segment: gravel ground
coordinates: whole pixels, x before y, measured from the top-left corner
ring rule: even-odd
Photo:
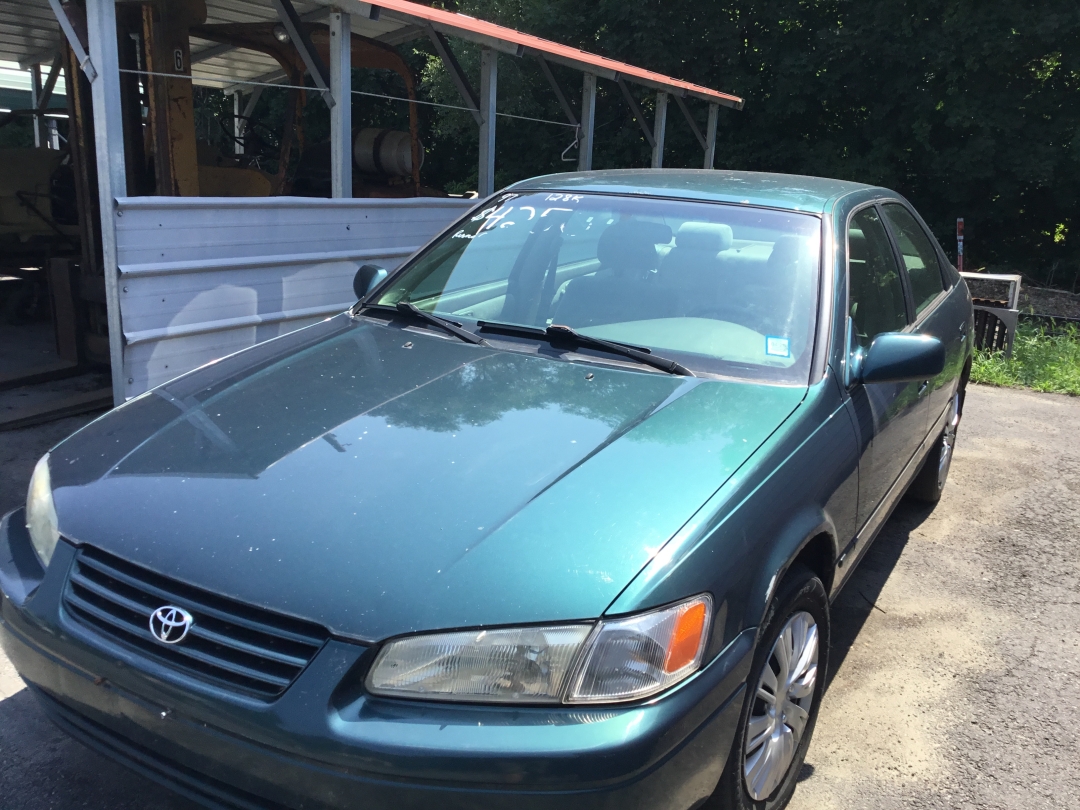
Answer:
[[[948,487],[935,510],[902,502],[834,607],[833,675],[792,810],[884,810],[939,807],[960,810],[1080,809],[1080,594],[1077,587],[1080,565],[1080,399],[973,386]],[[5,810],[193,810],[193,806],[69,740],[48,723],[0,655],[0,809]],[[25,481],[37,457],[81,420],[0,435],[0,511],[12,508],[23,496],[11,488]]]

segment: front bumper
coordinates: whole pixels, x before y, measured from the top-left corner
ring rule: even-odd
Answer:
[[[239,808],[514,808],[636,808],[686,810],[710,794],[721,774],[738,720],[753,638],[745,633],[704,669],[674,691],[644,704],[616,708],[468,706],[389,700],[366,695],[359,683],[374,651],[332,638],[281,698],[268,703],[245,699],[153,665],[137,653],[96,637],[64,616],[60,598],[74,549],[62,541],[45,576],[27,556],[21,518],[0,522],[0,644],[48,713],[66,731],[92,747],[208,806]]]

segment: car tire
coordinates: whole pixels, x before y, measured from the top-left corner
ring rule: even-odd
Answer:
[[[830,617],[828,596],[821,580],[807,568],[797,565],[784,579],[766,614],[749,677],[738,728],[726,766],[716,789],[705,807],[711,810],[779,810],[787,806],[794,792],[812,735],[825,685],[829,649]],[[805,629],[809,619],[815,632],[816,655],[809,686],[805,667],[801,677],[798,662],[793,673],[779,657],[782,634],[792,631],[782,648],[789,652],[799,645],[799,624]],[[774,710],[775,701],[771,704],[759,696],[759,688],[769,693],[769,683],[779,684],[785,671],[792,680],[788,694],[806,694],[793,702],[801,712],[796,718]],[[777,758],[775,767],[768,767],[770,745]],[[808,645],[805,634],[802,642],[804,654]]]
[[[962,388],[954,395],[947,424],[937,438],[921,469],[909,486],[908,493],[913,499],[926,503],[936,504],[940,499],[946,483],[955,449],[958,427],[962,412],[963,394]]]

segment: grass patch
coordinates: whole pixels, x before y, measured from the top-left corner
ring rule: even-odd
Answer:
[[[1054,392],[1080,396],[1080,331],[1071,323],[1066,330],[1051,330],[1022,323],[1018,328],[1012,358],[1006,358],[1003,352],[976,351],[970,376],[973,382],[1006,387],[1023,387],[1043,392]]]

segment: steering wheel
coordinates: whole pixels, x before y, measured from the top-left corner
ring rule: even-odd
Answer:
[[[246,122],[243,130],[244,134],[238,137],[233,130],[233,126],[226,124],[226,118],[219,118],[218,122],[222,131],[230,141],[242,147],[244,155],[250,159],[263,158],[277,158],[281,145],[280,134],[268,125],[259,120],[249,116],[235,115],[232,120]]]

